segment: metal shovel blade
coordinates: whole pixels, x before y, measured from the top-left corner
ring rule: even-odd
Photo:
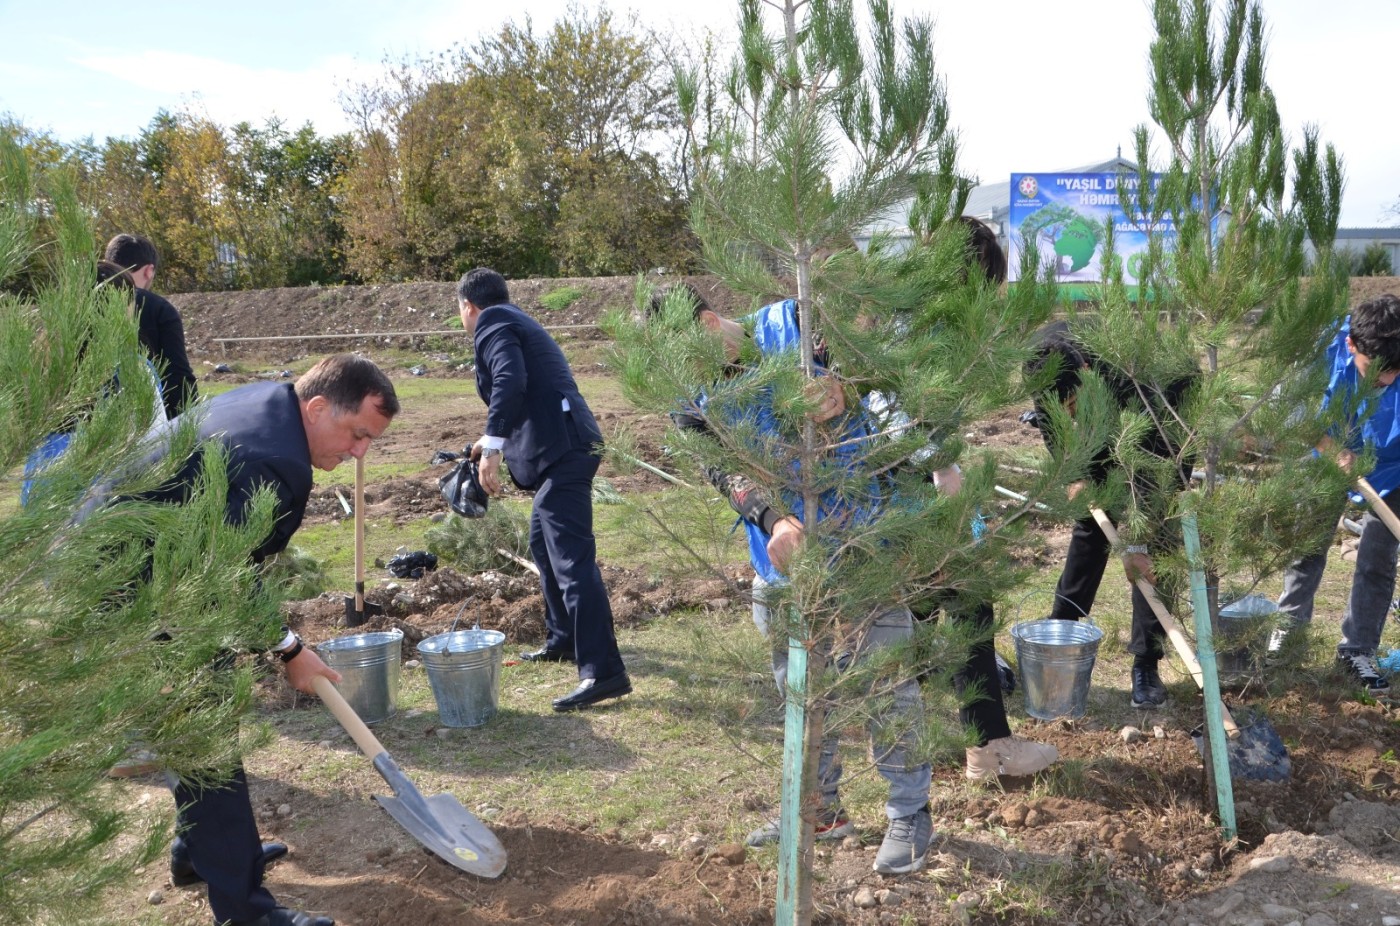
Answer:
[[[394,791],[394,797],[375,796],[375,800],[412,836],[454,867],[483,877],[496,878],[506,868],[506,852],[495,836],[454,798],[448,795],[439,795],[425,799],[326,676],[316,675],[311,680],[313,689]]]
[[[358,627],[363,624],[370,618],[384,613],[383,605],[363,599],[363,583],[359,583],[359,594],[354,597],[345,597],[344,601],[345,615],[345,627],[350,628]]]
[[[1285,744],[1269,720],[1255,711],[1245,710],[1234,713],[1239,727],[1239,736],[1226,740],[1227,758],[1232,778],[1268,781],[1285,781],[1291,776],[1291,761]],[[1192,730],[1191,736],[1198,751],[1204,757],[1204,726]]]
[[[401,770],[387,752],[382,752],[373,759],[373,765],[394,791],[393,797],[375,795],[374,799],[408,832],[423,845],[454,867],[485,878],[497,878],[508,865],[505,849],[494,834],[453,796],[443,793],[425,798]]]

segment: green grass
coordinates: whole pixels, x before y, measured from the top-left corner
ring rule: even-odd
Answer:
[[[449,730],[444,737],[424,735],[440,725],[423,668],[403,671],[398,717],[376,727],[377,735],[427,794],[464,778],[472,795],[469,806],[528,807],[533,817],[556,814],[568,820],[619,828],[628,835],[699,832],[729,839],[741,838],[755,816],[742,808],[745,796],[777,801],[771,774],[781,748],[777,694],[765,670],[766,654],[744,612],[717,615],[673,614],[622,635],[622,646],[637,692],[617,708],[554,716],[547,702],[575,684],[572,666],[516,664],[502,669],[499,713],[482,728]],[[353,748],[330,717],[309,701],[305,709],[273,712],[267,718],[284,737],[276,752],[305,750],[308,758],[320,740],[331,740],[342,757]],[[373,776],[373,772],[325,755],[302,772],[317,781],[317,788]],[[753,662],[751,676],[734,676],[729,660],[713,658],[716,651],[740,655]]]
[[[538,300],[543,307],[552,312],[563,311],[580,299],[586,293],[581,288],[574,286],[564,286],[550,291],[540,296]]]
[[[328,590],[353,590],[354,574],[354,529],[352,519],[305,526],[296,533],[294,542],[297,547],[320,562],[325,570]],[[427,517],[395,525],[391,520],[367,519],[365,531],[365,566],[367,587],[374,587],[379,580],[389,581],[388,573],[374,565],[377,560],[386,560],[394,555],[398,546],[405,546],[412,550],[426,549],[424,534],[433,523]]]
[[[600,559],[657,575],[670,571],[697,573],[702,563],[682,552],[682,545],[701,555],[704,563],[746,563],[746,548],[730,533],[735,518],[727,503],[697,492],[667,489],[654,492],[628,495],[622,504],[595,504],[594,525]]]

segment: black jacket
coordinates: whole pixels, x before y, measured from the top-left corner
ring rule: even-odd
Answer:
[[[285,549],[302,520],[313,484],[312,464],[298,400],[291,383],[256,383],[234,389],[189,412],[199,416],[199,437],[219,439],[228,450],[228,496],[226,521],[231,524],[242,524],[250,498],[260,486],[269,486],[277,496],[277,521],[272,532],[251,555],[255,564]],[[187,499],[199,470],[201,454],[193,455],[173,480],[145,498],[179,504]],[[169,446],[161,440],[152,455],[158,458]],[[168,431],[174,424],[161,424],[154,431]]]
[[[192,403],[197,397],[196,379],[187,357],[183,323],[179,313],[171,303],[162,297],[139,287],[136,291],[136,308],[140,341],[148,355],[161,372],[162,399],[168,418],[174,418],[186,404]]]
[[[594,416],[578,390],[573,374],[560,348],[539,323],[514,305],[503,304],[484,309],[478,318],[474,338],[477,390],[488,409],[485,434],[505,438],[504,456],[513,480],[524,489],[537,487],[545,470],[573,447],[565,425],[568,414],[585,446],[602,444],[602,436]],[[570,408],[566,414],[562,406],[566,399]]]

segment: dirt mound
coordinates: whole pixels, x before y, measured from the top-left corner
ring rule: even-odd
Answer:
[[[295,359],[305,354],[380,347],[388,345],[423,348],[429,334],[416,338],[386,337],[387,332],[447,333],[457,314],[455,283],[405,283],[358,286],[312,287],[230,292],[173,294],[170,298],[182,314],[191,357],[210,359],[210,367],[223,355]],[[610,309],[630,310],[634,304],[635,277],[571,278],[510,281],[511,294],[516,303],[555,332],[560,339],[591,340],[603,338],[595,323]],[[748,310],[748,300],[740,300],[710,276],[656,277],[658,286],[685,280],[695,285],[721,314],[734,315]],[[577,291],[577,298],[563,309],[549,309],[540,298],[568,289]],[[221,343],[223,339],[272,339]],[[451,336],[466,339],[459,326]],[[337,337],[303,340],[308,335]]]
[[[404,632],[404,651],[408,655],[419,641],[435,634],[478,626],[503,632],[510,645],[539,644],[544,639],[544,604],[536,576],[489,571],[468,577],[446,566],[417,579],[368,590],[365,599],[384,607],[384,614],[373,617],[355,632],[372,632],[396,627]],[[613,609],[615,625],[622,628],[679,610],[732,608],[748,585],[739,568],[727,580],[712,578],[656,580],[636,571],[604,564],[600,566]],[[317,643],[347,633],[344,623],[344,595],[327,593],[317,598],[286,604],[289,624],[309,643]]]

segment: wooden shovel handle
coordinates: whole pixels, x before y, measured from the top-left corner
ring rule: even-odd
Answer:
[[[1153,586],[1145,579],[1139,578],[1133,582],[1143,595],[1199,688],[1204,690],[1204,677],[1202,669],[1191,644],[1185,637],[1178,624],[1157,595]],[[1120,539],[1112,523],[1101,509],[1091,508],[1091,512],[1101,529],[1112,545],[1119,545]],[[1228,736],[1233,739],[1239,735],[1239,729],[1228,709],[1222,704],[1223,722]],[[1126,575],[1127,565],[1125,554],[1123,561]]]
[[[372,760],[386,750],[327,677],[317,675],[313,679],[313,687],[318,695],[367,757]]]
[[[364,464],[363,457],[356,457],[355,465],[354,530],[355,608],[357,613],[364,613]]]
[[[1364,476],[1358,479],[1356,484],[1358,489],[1369,504],[1374,514],[1384,522],[1397,539],[1400,539],[1400,519]]]

